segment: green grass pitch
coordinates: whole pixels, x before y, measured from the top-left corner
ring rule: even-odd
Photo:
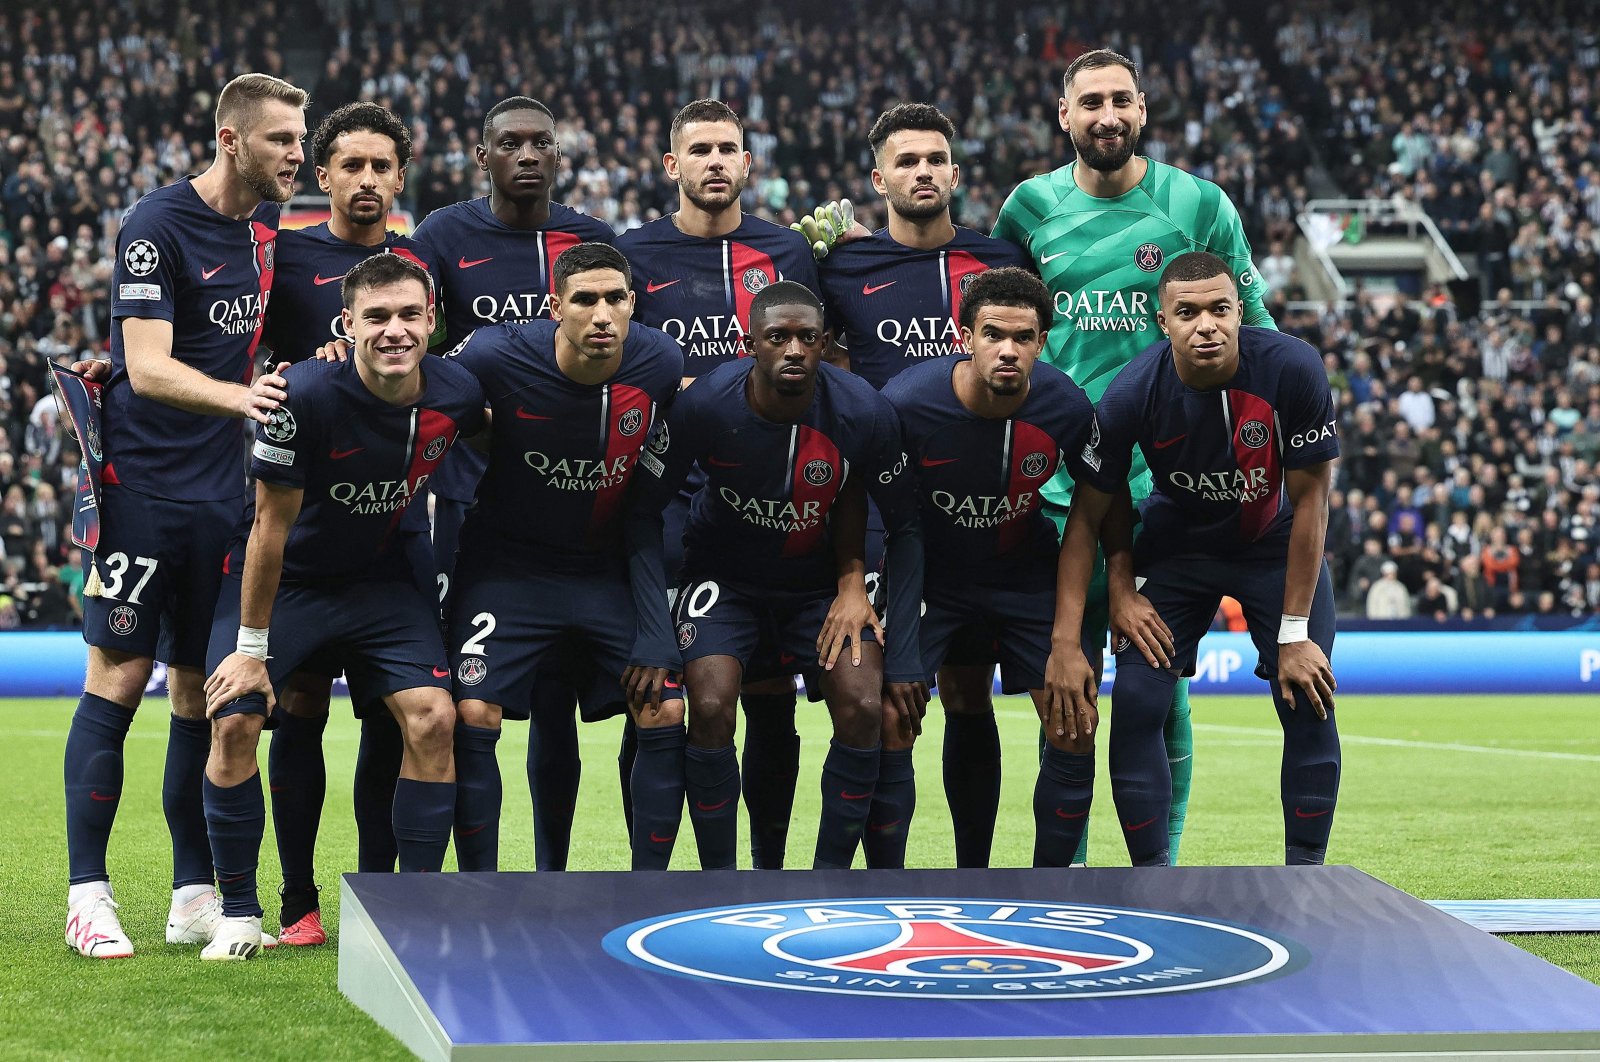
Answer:
[[[128,742],[127,779],[110,861],[124,922],[139,952],[132,960],[95,962],[76,957],[63,946],[66,871],[60,761],[72,702],[0,700],[0,1057],[8,1060],[185,1058],[401,1059],[405,1050],[337,993],[337,945],[276,953],[246,964],[201,964],[197,950],[164,945],[163,928],[169,896],[170,852],[158,797],[166,724],[163,701],[141,710]],[[1345,770],[1331,855],[1423,898],[1590,897],[1600,895],[1600,847],[1594,844],[1595,793],[1600,792],[1600,730],[1592,697],[1356,697],[1339,701]],[[1196,698],[1196,775],[1182,860],[1188,864],[1271,864],[1282,859],[1277,779],[1279,736],[1269,703],[1264,696]],[[618,803],[615,758],[619,723],[582,728],[585,769],[572,860],[573,869],[624,869],[627,861]],[[337,932],[337,873],[354,867],[354,829],[349,808],[356,728],[341,700],[327,735],[329,793],[319,845],[325,921]],[[1025,866],[1031,855],[1031,799],[1037,730],[1027,701],[1008,697],[999,704],[1007,774],[995,865]],[[922,789],[908,860],[913,867],[949,866],[953,857],[938,768],[942,718],[934,704],[919,755]],[[500,747],[506,794],[501,866],[532,868],[531,818],[524,772],[525,728],[512,723]],[[808,865],[819,804],[815,786],[826,741],[825,715],[818,705],[801,711],[805,761],[790,848],[792,865]],[[1511,937],[1533,952],[1600,984],[1600,935]],[[1126,865],[1102,766],[1089,855],[1094,865]],[[269,830],[261,874],[264,897],[279,881]],[[694,843],[685,820],[674,867],[690,867]]]

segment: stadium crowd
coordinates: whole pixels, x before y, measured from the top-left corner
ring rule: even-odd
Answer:
[[[629,3],[538,8],[542,18],[517,18],[503,2],[426,13],[418,2],[270,2],[223,16],[208,4],[166,10],[89,0],[0,11],[0,627],[73,625],[83,582],[69,538],[78,455],[58,430],[44,366],[105,349],[111,255],[120,214],[146,192],[206,164],[215,87],[245,69],[288,74],[283,25],[301,25],[295,45],[328,56],[312,88],[311,124],[340,102],[371,98],[397,111],[412,128],[416,153],[401,204],[417,217],[484,191],[473,157],[483,114],[498,98],[524,91],[552,105],[565,162],[554,197],[626,231],[673,207],[677,190],[659,172],[667,121],[686,99],[722,97],[744,116],[755,167],[746,209],[781,222],[822,200],[850,196],[869,228],[883,223],[864,130],[895,99],[929,100],[957,119],[962,177],[954,207],[958,221],[986,231],[1012,186],[1071,157],[1054,115],[1061,68],[1085,49],[1109,42],[1140,61],[1151,114],[1142,151],[1220,183],[1240,209],[1281,326],[1323,349],[1339,401],[1345,452],[1327,540],[1345,610],[1383,618],[1600,611],[1600,329],[1593,308],[1600,240],[1600,42],[1561,0],[1542,0],[1512,28],[1488,2],[1459,5],[1451,21],[1424,21],[1417,3],[1300,5],[1254,25],[1214,2],[1173,7],[1132,0],[1111,12],[921,0],[878,22],[831,17],[827,3],[797,15],[758,5]],[[1318,156],[1343,194],[1403,196],[1423,204],[1482,280],[1481,307],[1469,315],[1441,288],[1408,305],[1361,293],[1346,307],[1303,309],[1288,249]],[[1159,41],[1126,29],[1160,24]]]

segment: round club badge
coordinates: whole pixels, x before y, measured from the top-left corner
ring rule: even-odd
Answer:
[[[1158,270],[1164,260],[1164,253],[1158,244],[1152,242],[1139,245],[1134,254],[1134,260],[1137,267],[1146,272],[1154,272]]]
[[[147,276],[157,268],[160,258],[158,250],[149,240],[137,239],[128,246],[124,254],[124,263],[129,272],[135,276]]]
[[[457,669],[457,678],[460,683],[467,686],[474,686],[482,682],[487,677],[487,663],[481,657],[472,656],[462,659]]]
[[[643,424],[643,411],[637,407],[628,410],[619,418],[618,429],[623,436],[630,437],[638,433]]]
[[[684,650],[694,643],[697,636],[697,629],[694,623],[685,621],[678,625],[676,633],[680,650]]]
[[[1300,946],[1246,926],[1156,911],[1047,902],[948,898],[837,898],[692,910],[638,921],[613,930],[602,941],[609,955],[633,965],[700,980],[822,993],[909,998],[985,1000],[1093,998],[1185,992],[1247,982],[1279,974],[1304,959]]]
[[[426,447],[423,456],[426,461],[435,461],[444,453],[448,445],[447,439],[443,436],[439,436],[430,441]]]
[[[758,268],[753,267],[746,270],[742,275],[742,284],[746,291],[753,295],[758,293],[770,284],[771,280],[766,272]]]
[[[1033,479],[1039,478],[1048,469],[1049,457],[1044,452],[1034,452],[1027,455],[1023,460],[1020,467],[1022,473],[1025,477]]]
[[[1247,448],[1258,449],[1267,445],[1270,440],[1270,432],[1266,424],[1259,420],[1249,420],[1242,423],[1239,429],[1239,439]]]
[[[138,618],[133,609],[123,604],[111,610],[107,618],[108,627],[115,635],[124,636],[132,633],[138,625]]]
[[[828,461],[818,458],[807,463],[803,470],[803,477],[808,484],[815,486],[822,486],[830,482],[834,474],[833,468]]]

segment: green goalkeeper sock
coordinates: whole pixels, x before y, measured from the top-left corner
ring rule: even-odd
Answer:
[[[1177,865],[1180,841],[1184,829],[1191,786],[1193,763],[1193,743],[1190,705],[1188,696],[1189,680],[1183,679],[1177,683],[1164,729],[1164,737],[1172,778],[1172,799],[1168,822],[1170,864]]]

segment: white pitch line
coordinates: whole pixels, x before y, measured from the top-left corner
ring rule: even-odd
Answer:
[[[1422,741],[1353,735],[1341,731],[1340,740],[1342,744],[1353,744],[1520,756],[1594,763],[1600,763],[1600,755],[1561,752],[1503,747],[1480,746],[1455,743]],[[1277,735],[1282,732],[1277,730],[1216,724],[1194,723],[1194,730],[1239,735]]]

